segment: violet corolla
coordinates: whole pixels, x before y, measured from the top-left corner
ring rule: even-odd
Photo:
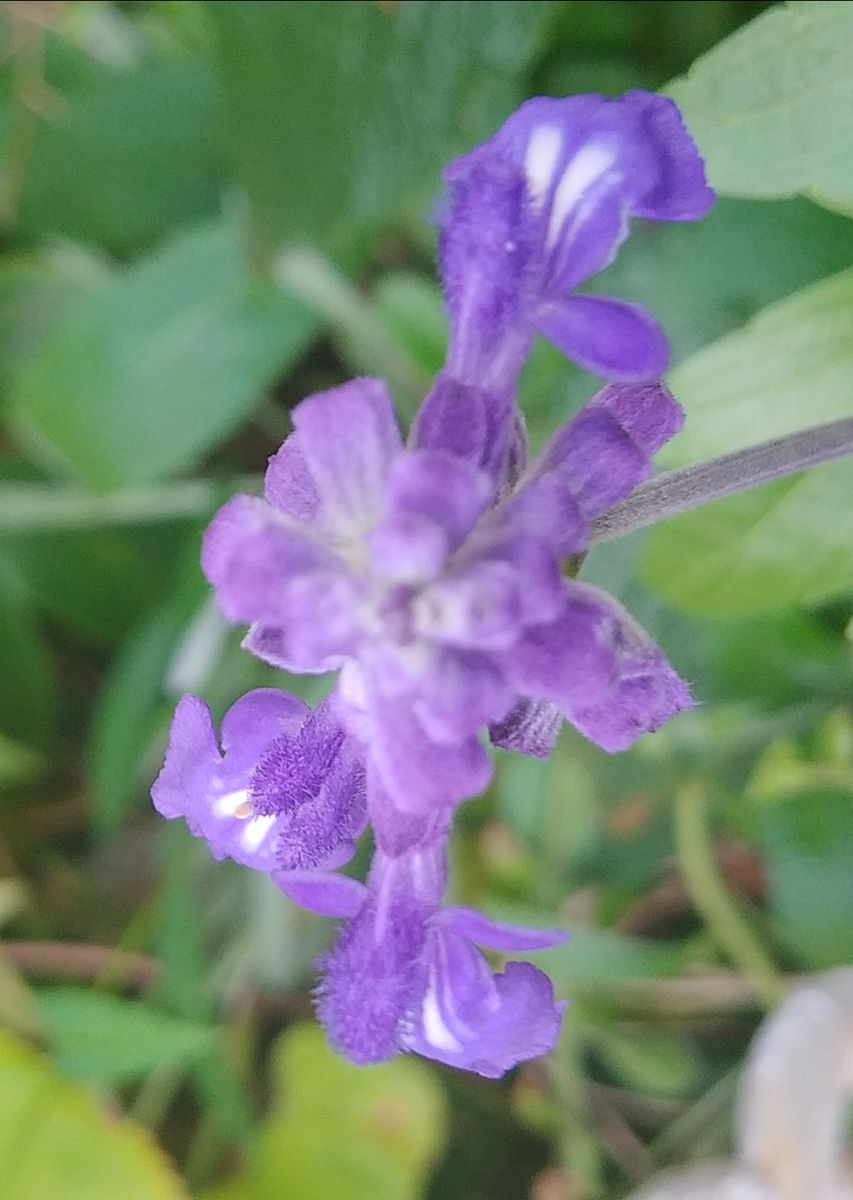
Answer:
[[[551,1047],[562,1010],[544,973],[515,961],[496,974],[477,946],[515,954],[557,943],[560,931],[511,929],[468,909],[442,907],[454,806],[485,789],[493,771],[485,742],[546,758],[564,718],[607,751],[620,751],[691,703],[690,692],[658,648],[611,596],[562,572],[566,559],[578,563],[588,547],[591,524],[650,475],[652,455],[681,427],[682,410],[657,378],[666,365],[666,340],[650,317],[634,306],[568,293],[613,259],[632,215],[677,221],[701,216],[711,201],[698,155],[671,101],[634,91],[616,102],[597,97],[530,101],[488,142],[449,166],[441,255],[451,330],[448,360],[404,441],[383,381],[364,377],[305,399],[293,412],[294,431],[269,462],[263,497],[237,495],[214,517],[203,542],[202,565],[227,619],[250,626],[243,645],[264,661],[294,673],[340,672],[331,694],[315,711],[286,693],[264,688],[240,699],[223,719],[220,745],[208,709],[197,697],[184,697],[175,714],[165,766],[153,790],[155,805],[167,818],[183,817],[214,853],[266,872],[300,905],[344,922],[336,946],[323,960],[317,1008],[334,1044],[356,1062],[375,1062],[406,1049],[492,1077]],[[514,400],[517,376],[537,329],[611,381],[528,462],[526,433]],[[339,873],[369,821],[376,848],[365,884]]]

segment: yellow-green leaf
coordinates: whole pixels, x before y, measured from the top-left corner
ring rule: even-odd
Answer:
[[[13,1200],[129,1200],[187,1200],[188,1194],[166,1158],[144,1130],[107,1114],[83,1088],[62,1078],[45,1058],[9,1034],[0,1032],[0,1195]]]

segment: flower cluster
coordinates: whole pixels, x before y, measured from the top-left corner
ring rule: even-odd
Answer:
[[[671,101],[635,91],[615,101],[594,96],[529,101],[488,142],[449,165],[440,261],[451,326],[447,360],[404,442],[384,383],[366,377],[305,399],[293,412],[294,431],[268,465],[263,498],[237,495],[216,515],[205,537],[201,563],[227,619],[249,625],[245,648],[268,663],[296,673],[340,672],[331,695],[314,711],[283,691],[262,688],[238,700],[221,723],[221,746],[205,703],[189,695],[180,702],[153,798],[164,817],[183,817],[214,853],[268,873],[296,903],[344,922],[336,946],[323,960],[318,1012],[334,1044],[356,1062],[375,1062],[407,1049],[492,1077],[552,1046],[561,1014],[546,975],[519,961],[495,974],[477,946],[513,953],[554,945],[564,937],[559,931],[512,929],[467,908],[444,907],[448,838],[455,806],[486,788],[493,768],[485,743],[546,758],[564,718],[607,751],[619,751],[691,703],[690,692],[649,637],[609,595],[561,573],[563,560],[584,554],[593,522],[649,476],[653,453],[681,427],[682,411],[658,378],[667,364],[666,339],[648,313],[612,299],[567,294],[612,260],[634,215],[667,221],[699,218],[712,201],[698,154]],[[537,331],[610,382],[531,460],[515,394],[518,375]],[[369,822],[376,852],[366,884],[339,873]]]

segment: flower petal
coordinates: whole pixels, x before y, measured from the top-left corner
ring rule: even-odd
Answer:
[[[278,623],[282,616],[282,597],[293,580],[305,572],[334,568],[337,559],[320,545],[287,525],[282,517],[264,501],[251,496],[239,495],[232,498],[216,515],[205,533],[201,555],[202,570],[215,590],[218,603],[225,616],[232,621]]]
[[[343,930],[334,949],[322,962],[323,975],[318,991],[318,1014],[334,1046],[356,1063],[378,1062],[393,1056],[403,1048],[402,1035],[409,1013],[417,1007],[425,982],[426,970],[423,957],[429,922],[439,902],[445,879],[444,850],[440,843],[422,852],[416,850],[399,858],[389,858],[378,850],[368,884],[369,896],[359,913]]]
[[[545,759],[549,758],[555,746],[563,720],[562,714],[556,706],[548,702],[538,701],[525,697],[518,701],[506,717],[490,726],[489,733],[492,744],[516,752]]]
[[[512,387],[494,391],[455,379],[445,371],[437,376],[430,391],[421,405],[413,424],[411,443],[414,448],[448,452],[486,471],[494,482],[496,490],[502,486],[507,468],[510,447],[513,443],[514,395]]]
[[[323,871],[273,871],[272,879],[288,897],[301,907],[323,916],[341,918],[354,918],[363,905],[367,896],[367,889],[365,885],[349,877]]]
[[[439,653],[433,666],[420,685],[412,706],[415,715],[428,736],[440,745],[452,745],[477,734],[486,726],[508,712],[513,703],[514,694],[499,668],[484,654],[448,649]]]
[[[383,783],[401,810],[419,812],[457,803],[482,792],[491,778],[492,766],[487,752],[473,736],[453,744],[440,746],[430,739],[406,705],[374,694],[370,701],[370,753]]]
[[[683,410],[665,385],[658,381],[646,384],[612,384],[605,387],[592,398],[588,407],[604,408],[615,418],[644,453],[650,457],[655,453],[681,429],[685,419]]]
[[[281,734],[267,746],[254,767],[249,783],[251,808],[259,816],[271,815],[277,817],[277,862],[283,870],[300,870],[321,867],[343,846],[350,847],[366,825],[366,802],[364,770],[346,733],[333,717],[331,703],[327,701],[314,710],[309,710],[298,731]]]
[[[530,629],[524,640],[505,655],[505,668],[521,692],[552,701],[584,735],[611,753],[628,748],[642,733],[654,731],[672,716],[693,704],[689,688],[670,666],[660,649],[618,603],[605,593],[589,585],[572,582],[566,584],[567,605],[557,621]]]
[[[346,657],[338,653],[324,654],[308,654],[309,647],[303,642],[296,648],[285,630],[279,626],[257,622],[252,624],[241,645],[256,657],[278,668],[292,673],[323,674],[341,669]]]
[[[555,555],[560,558],[580,553],[588,546],[589,525],[568,482],[556,470],[542,470],[510,495],[498,511],[497,518],[502,528],[548,540]]]
[[[400,515],[425,518],[444,530],[450,549],[455,550],[471,531],[489,500],[491,488],[488,478],[472,464],[453,454],[437,450],[414,450],[397,459],[392,470],[387,492],[387,513],[392,519]]]
[[[642,381],[658,379],[666,370],[669,363],[669,349],[665,334],[657,322],[640,306],[601,296],[576,295],[544,304],[537,312],[537,324],[542,334],[565,354],[587,370],[613,380]]]
[[[443,928],[470,941],[497,951],[508,953],[525,952],[552,947],[564,943],[570,936],[566,931],[559,929],[538,929],[526,928],[491,920],[478,910],[469,907],[453,906],[442,909],[438,919]]]
[[[530,964],[511,962],[502,973],[493,975],[482,955],[462,937],[436,929],[431,935],[429,981],[416,1025],[405,1037],[408,1048],[427,1057],[495,1079],[520,1062],[552,1050],[557,1037],[563,1005],[555,1004],[550,979]]]
[[[615,503],[629,495],[639,483],[649,476],[651,470],[648,458],[616,418],[604,407],[587,405],[555,435],[543,450],[540,470],[547,474],[555,472],[571,491],[583,516],[590,520],[611,508]]]
[[[320,498],[324,522],[342,539],[347,540],[362,536],[371,530],[381,517],[386,485],[393,462],[402,449],[402,442],[391,399],[383,381],[364,377],[306,398],[293,410],[293,421],[299,440],[298,445]]]
[[[321,512],[321,499],[310,473],[299,443],[299,434],[293,433],[285,441],[276,454],[270,457],[265,475],[264,494],[267,501],[297,523],[310,526],[317,522]]]

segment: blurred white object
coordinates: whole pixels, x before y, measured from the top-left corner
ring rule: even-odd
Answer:
[[[737,1104],[736,1125],[738,1150],[736,1160],[661,1175],[632,1195],[631,1200],[853,1200],[853,1179],[847,1149],[848,1109],[853,1092],[853,968],[844,968],[813,978],[796,989],[758,1031],[749,1052]]]

